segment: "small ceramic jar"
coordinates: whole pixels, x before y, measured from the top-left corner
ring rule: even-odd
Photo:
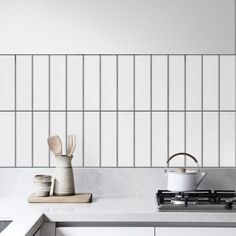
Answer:
[[[34,177],[35,189],[35,196],[41,197],[45,197],[49,196],[50,191],[51,187],[51,176],[45,175],[37,175]]]

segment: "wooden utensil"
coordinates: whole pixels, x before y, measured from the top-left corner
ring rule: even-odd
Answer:
[[[68,135],[68,141],[67,152],[67,156],[72,156],[74,152],[76,145],[76,135]]]
[[[58,155],[62,155],[62,143],[60,137],[57,135],[53,136],[48,138],[48,144],[50,148],[50,149],[56,156]]]

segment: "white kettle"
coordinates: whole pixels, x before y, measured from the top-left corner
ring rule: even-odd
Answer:
[[[167,182],[167,190],[175,192],[179,192],[194,191],[196,190],[206,175],[208,173],[204,172],[201,172],[200,168],[199,167],[198,162],[196,158],[190,154],[186,153],[182,152],[184,153],[177,153],[171,156],[167,161],[167,166],[170,161],[173,158],[177,156],[181,155],[192,158],[197,165],[198,167],[198,171],[191,170],[187,170],[184,168],[179,168],[177,171],[167,170],[167,167],[165,168],[165,175],[166,173],[168,179]]]

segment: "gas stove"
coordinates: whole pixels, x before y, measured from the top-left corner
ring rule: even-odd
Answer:
[[[198,190],[190,192],[171,192],[167,190],[159,190],[156,194],[157,201],[158,205],[158,211],[202,211],[210,212],[208,211],[219,212],[236,212],[236,191],[232,190]]]

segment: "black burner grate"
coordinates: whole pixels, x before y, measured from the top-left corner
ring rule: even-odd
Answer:
[[[213,191],[209,190],[199,190],[188,192],[183,192],[177,193],[179,192],[173,192],[166,190],[159,190],[156,194],[158,205],[169,204],[170,204],[173,199],[179,200],[177,199],[182,199],[185,203],[186,207],[190,202],[197,201],[198,205],[205,204],[221,204],[226,202],[224,201],[230,198],[235,197],[236,197],[236,192],[233,190],[217,190]]]

